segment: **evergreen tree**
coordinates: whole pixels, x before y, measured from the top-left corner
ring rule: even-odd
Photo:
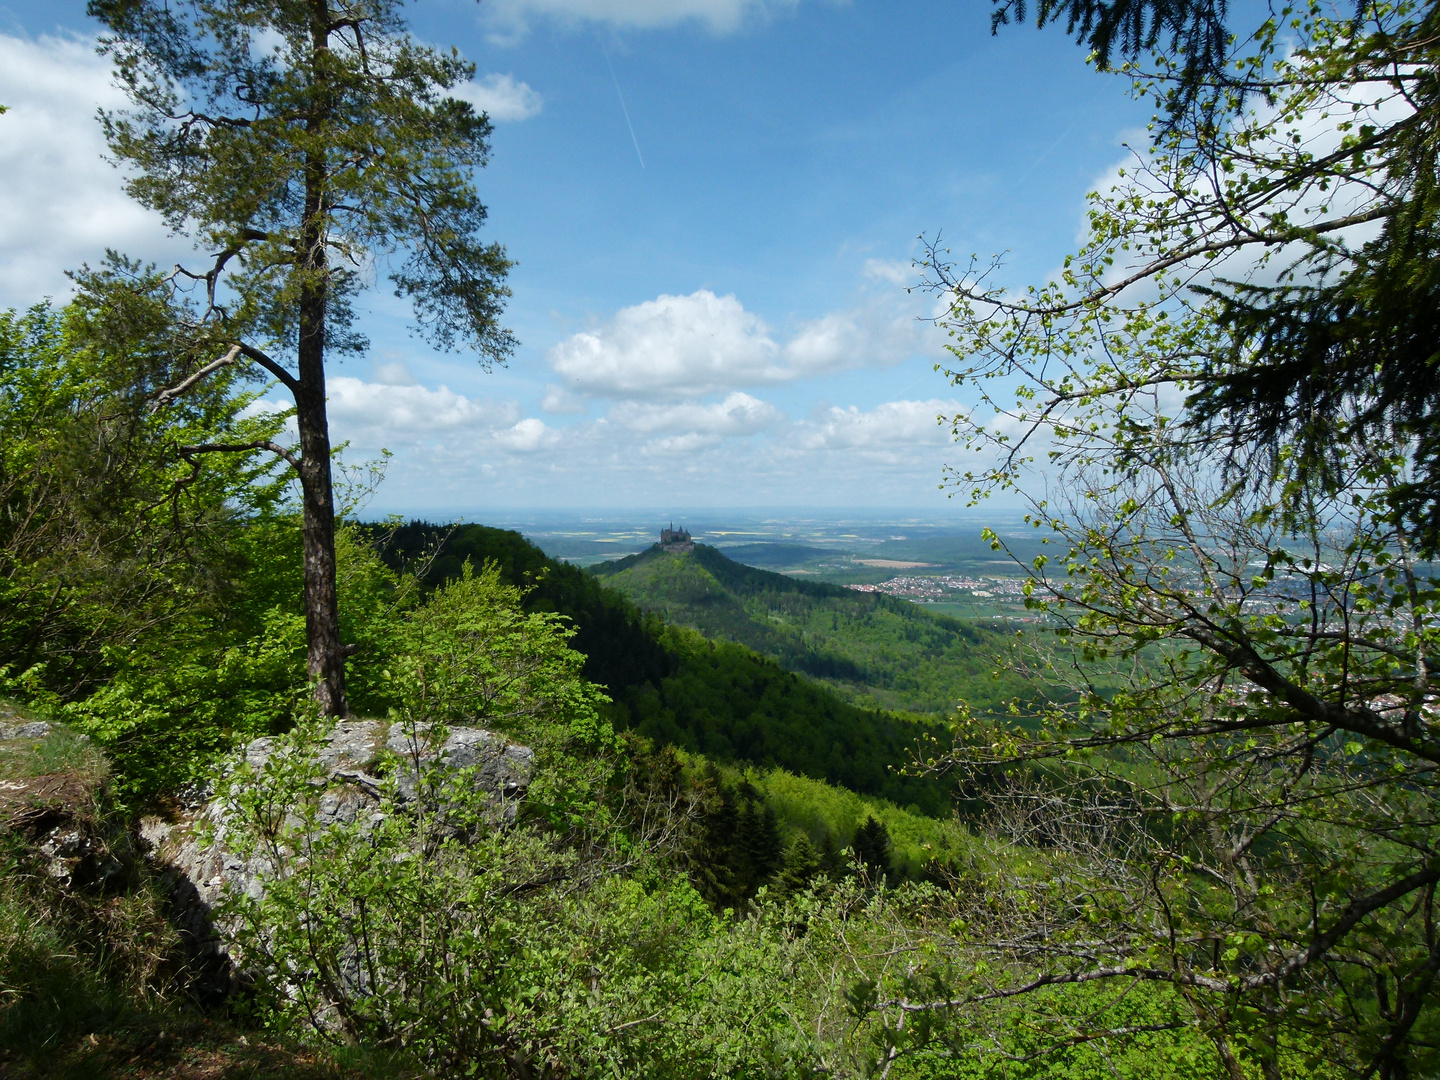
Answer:
[[[864,869],[867,876],[872,882],[880,882],[890,871],[890,839],[887,827],[871,815],[857,830],[851,843],[856,859]]]
[[[88,10],[106,26],[100,49],[113,58],[132,111],[102,116],[111,153],[132,170],[128,193],[215,254],[208,266],[177,270],[171,280],[201,286],[207,303],[198,323],[216,343],[214,357],[161,395],[162,405],[192,390],[219,370],[234,367],[281,383],[293,397],[300,452],[269,441],[197,443],[186,448],[190,460],[217,453],[271,451],[293,467],[302,491],[304,588],[309,670],[323,713],[346,714],[345,657],[353,650],[340,641],[325,366],[328,358],[365,347],[353,328],[353,301],[364,279],[358,268],[398,255],[390,273],[398,294],[412,298],[420,325],[440,348],[465,343],[476,349],[484,365],[505,360],[515,341],[498,323],[510,264],[502,248],[476,239],[487,214],[470,177],[488,160],[489,119],[455,95],[475,71],[460,55],[419,45],[407,35],[398,0],[91,0]]]
[[[819,849],[820,867],[822,873],[832,880],[837,880],[844,876],[848,865],[845,850],[840,849],[836,844],[832,833],[827,832],[823,838]]]
[[[784,860],[784,850],[777,816],[773,808],[763,801],[747,801],[741,821],[740,848],[743,855],[744,867],[749,893],[768,883],[781,868]]]
[[[789,896],[804,891],[821,875],[824,869],[822,854],[805,834],[801,834],[784,853],[783,864],[775,880],[776,891],[782,896]]]

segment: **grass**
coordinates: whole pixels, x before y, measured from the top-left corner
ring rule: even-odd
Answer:
[[[109,766],[104,756],[87,738],[64,727],[55,726],[44,738],[0,741],[0,779],[15,781],[62,773],[69,774],[95,785],[102,783],[109,776]]]
[[[761,790],[786,829],[804,833],[817,845],[828,832],[840,847],[848,844],[859,826],[871,815],[886,826],[890,836],[892,860],[909,875],[916,875],[931,859],[970,861],[981,851],[978,840],[955,819],[938,820],[914,809],[902,808],[882,799],[868,797],[812,779],[776,769],[746,771],[745,778]]]
[[[361,1047],[316,1047],[257,1031],[241,1017],[203,1011],[188,997],[184,956],[178,932],[168,918],[168,892],[160,871],[135,854],[128,821],[107,796],[108,761],[87,739],[57,725],[45,737],[0,741],[0,1076],[22,1080],[116,1077],[144,1080],[234,1080],[275,1077],[284,1080],[400,1080],[422,1074],[399,1059]],[[36,834],[58,829],[83,832],[125,860],[128,871],[95,888],[72,887],[49,874],[46,860],[35,848]],[[8,703],[0,702],[0,721],[13,722],[29,719]]]

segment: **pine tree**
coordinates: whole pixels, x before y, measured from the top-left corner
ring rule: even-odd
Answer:
[[[775,880],[775,890],[782,898],[805,891],[824,871],[824,857],[806,835],[801,834],[784,853],[783,864]]]
[[[845,875],[848,865],[846,851],[838,848],[832,833],[827,832],[822,840],[819,851],[821,872],[832,880],[838,880]]]
[[[400,16],[401,0],[91,0],[89,10],[108,30],[101,43],[133,108],[102,116],[110,152],[131,171],[128,193],[213,254],[205,266],[177,270],[171,280],[200,287],[207,303],[200,324],[217,343],[214,359],[160,395],[163,405],[225,367],[278,381],[293,397],[300,452],[266,440],[243,444],[209,441],[184,448],[193,463],[208,454],[269,450],[290,464],[302,492],[304,585],[309,670],[323,713],[346,715],[345,658],[352,651],[339,636],[330,445],[326,407],[326,362],[338,353],[360,351],[366,344],[353,330],[354,300],[365,280],[360,268],[389,265],[396,292],[413,300],[418,323],[438,347],[471,346],[485,367],[504,360],[516,343],[498,323],[510,264],[502,248],[476,239],[486,216],[471,177],[488,160],[490,121],[453,93],[473,77],[474,67],[457,55],[415,43]]]
[[[743,838],[750,886],[750,893],[769,882],[782,868],[784,861],[784,848],[776,812],[767,802],[751,802],[748,807],[748,827]]]
[[[857,830],[851,843],[856,858],[863,868],[868,879],[874,883],[881,882],[890,871],[890,839],[887,827],[871,815]]]

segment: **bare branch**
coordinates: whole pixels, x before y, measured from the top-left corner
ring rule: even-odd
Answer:
[[[300,459],[287,449],[270,440],[259,440],[249,443],[215,444],[204,444],[179,447],[178,452],[190,462],[198,455],[217,453],[242,453],[251,451],[262,450],[272,453],[283,459],[298,472],[301,467]]]
[[[177,385],[163,390],[159,393],[150,407],[150,412],[155,412],[168,405],[212,373],[233,363],[242,350],[240,345],[234,345],[221,357],[200,369]]]
[[[244,343],[239,343],[238,348],[242,354],[265,369],[293,393],[298,393],[300,389],[299,381],[290,372],[259,349]]]

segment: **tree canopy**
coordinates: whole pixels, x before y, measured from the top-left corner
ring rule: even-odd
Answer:
[[[1023,498],[1054,552],[1025,563],[1031,599],[1067,648],[1036,648],[1036,673],[1067,673],[1081,705],[1058,701],[1020,724],[966,721],[954,746],[922,753],[921,767],[956,771],[987,804],[995,835],[1050,853],[1051,860],[995,884],[1013,903],[1003,911],[958,889],[952,915],[963,929],[947,955],[984,958],[973,974],[949,971],[923,1003],[899,989],[876,1004],[894,1018],[924,1013],[957,1025],[984,1024],[989,1002],[1017,999],[1052,1047],[1137,1034],[1109,1010],[1138,984],[1166,988],[1154,1026],[1203,1032],[1230,1078],[1336,1067],[1352,1075],[1398,1077],[1434,1071],[1440,945],[1429,918],[1440,877],[1435,839],[1437,738],[1432,666],[1440,611],[1440,582],[1423,556],[1435,548],[1433,261],[1429,235],[1434,182],[1432,8],[1398,3],[1331,18],[1317,5],[1274,13],[1251,38],[1233,41],[1208,101],[1187,96],[1194,73],[1184,47],[1128,69],[1157,109],[1150,137],[1111,189],[1091,195],[1088,237],[1053,281],[1005,290],[994,262],[956,270],[934,251],[935,284],[949,297],[954,378],[979,402],[952,422],[977,464],[952,476],[971,499],[1005,489]],[[1057,986],[1095,986],[1097,1011],[1083,1021],[1055,1006]]]
[[[331,453],[325,398],[325,359],[365,346],[355,329],[355,300],[375,269],[385,266],[398,294],[412,300],[420,330],[440,347],[472,347],[485,365],[505,360],[515,341],[498,323],[510,264],[501,246],[478,239],[487,214],[472,176],[488,159],[489,119],[453,94],[475,71],[458,53],[424,46],[409,37],[396,0],[92,0],[88,10],[107,27],[100,49],[111,57],[132,108],[102,115],[110,151],[133,170],[126,189],[210,252],[206,265],[175,270],[171,282],[198,287],[205,300],[199,320],[217,341],[216,353],[173,388],[175,397],[218,369],[235,364],[281,384],[294,398],[300,452],[269,444],[295,470],[303,493],[306,612],[310,670],[322,708],[335,715],[347,712],[343,664],[351,648],[340,641],[336,594]],[[194,455],[233,452],[232,443],[204,443],[191,448]]]
[[[1210,315],[1226,331],[1197,355],[1179,357],[1173,371],[1149,376],[1184,385],[1192,398],[1186,422],[1206,432],[1227,434],[1237,470],[1274,469],[1282,451],[1333,492],[1346,472],[1331,450],[1350,433],[1381,441],[1414,439],[1415,475],[1395,485],[1388,496],[1429,553],[1440,548],[1440,345],[1437,214],[1440,210],[1439,5],[1424,2],[1364,3],[1338,14],[1316,3],[1286,5],[1248,35],[1226,32],[1224,3],[1157,0],[1066,0],[1037,7],[1041,24],[1066,17],[1070,31],[1090,44],[1101,67],[1115,59],[1155,101],[1157,138],[1133,163],[1127,205],[1099,200],[1091,217],[1095,241],[1070,267],[1065,292],[1035,295],[1035,317],[1077,315],[1098,305],[1113,311],[1144,282],[1170,296],[1191,285],[1211,302]],[[974,278],[952,282],[968,298],[987,298]],[[996,9],[997,24],[1025,7],[1009,1]],[[1142,55],[1168,35],[1170,46],[1151,62]]]

